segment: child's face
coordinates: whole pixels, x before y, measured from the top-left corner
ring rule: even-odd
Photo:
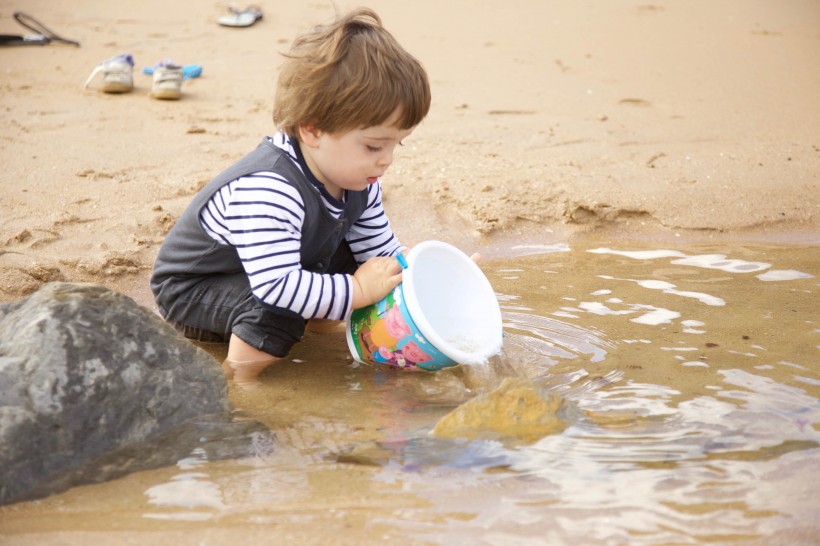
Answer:
[[[304,157],[315,177],[325,185],[328,192],[336,198],[340,198],[343,190],[361,191],[384,175],[387,169],[391,165],[395,148],[401,141],[412,133],[413,129],[401,130],[390,123],[397,116],[393,117],[382,125],[332,134],[305,127],[301,128],[300,133]]]

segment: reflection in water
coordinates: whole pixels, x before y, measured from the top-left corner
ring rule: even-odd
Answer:
[[[148,488],[145,492],[150,504],[162,507],[179,508],[209,508],[220,510],[226,507],[222,499],[221,492],[218,485],[208,479],[208,473],[191,471],[204,466],[207,462],[205,451],[200,448],[194,450],[192,456],[178,461],[177,465],[183,472],[174,476],[171,481]],[[145,513],[144,517],[157,519],[197,521],[206,520],[212,518],[212,513],[203,511],[168,511],[159,513]]]
[[[0,532],[23,537],[32,527],[65,531],[76,521],[100,531],[96,543],[116,543],[111,525],[134,533],[162,531],[170,523],[196,542],[223,531],[236,543],[264,537],[270,541],[375,543],[474,544],[816,544],[820,455],[820,327],[817,323],[820,251],[816,248],[694,246],[672,250],[569,247],[563,244],[519,246],[516,258],[483,265],[503,307],[504,350],[486,366],[461,367],[428,374],[410,374],[352,364],[341,336],[311,336],[288,361],[266,371],[259,389],[231,391],[236,407],[275,430],[274,447],[260,445],[256,456],[236,461],[208,461],[197,451],[173,469],[154,471],[11,508],[0,509]],[[493,389],[509,376],[523,377],[571,402],[579,410],[568,428],[527,444],[505,440],[446,440],[429,436],[435,422],[454,407]],[[99,522],[89,514],[108,513]],[[73,505],[73,519],[63,512]]]
[[[506,310],[508,306],[504,306],[504,327],[510,339],[505,339],[504,351],[506,360],[511,361],[526,358],[538,363],[537,367],[544,368],[555,362],[555,359],[573,359],[581,355],[587,355],[591,362],[600,362],[605,358],[607,349],[613,346],[600,334],[590,329],[581,328],[549,317],[541,317],[532,314]],[[521,332],[521,335],[510,334],[510,332]]]

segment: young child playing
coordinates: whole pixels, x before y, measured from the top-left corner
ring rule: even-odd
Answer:
[[[264,368],[287,355],[294,343],[303,338],[306,322],[343,321],[351,311],[383,299],[401,280],[401,269],[395,256],[406,249],[393,233],[382,206],[382,189],[379,181],[393,161],[394,150],[428,114],[431,98],[428,78],[421,64],[400,46],[373,11],[364,8],[350,12],[331,23],[297,37],[285,57],[277,85],[273,116],[278,132],[206,185],[193,199],[159,249],[150,284],[162,317],[192,340],[229,342],[224,368],[227,377],[239,382],[253,381]]]

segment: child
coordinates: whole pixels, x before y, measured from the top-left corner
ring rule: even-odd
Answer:
[[[373,11],[362,8],[296,38],[280,71],[272,120],[279,131],[204,187],[175,224],[159,250],[150,284],[162,316],[192,340],[229,342],[227,357],[223,365],[227,377],[239,382],[253,381],[264,368],[288,354],[293,344],[303,338],[306,321],[342,321],[352,310],[379,301],[401,282],[401,269],[394,256],[405,250],[393,233],[382,206],[380,179],[392,162],[394,150],[427,115],[431,98],[427,76],[421,64],[398,44]]]

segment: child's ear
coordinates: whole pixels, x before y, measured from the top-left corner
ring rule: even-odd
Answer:
[[[309,147],[317,147],[322,132],[313,125],[311,124],[299,125],[300,142]]]

